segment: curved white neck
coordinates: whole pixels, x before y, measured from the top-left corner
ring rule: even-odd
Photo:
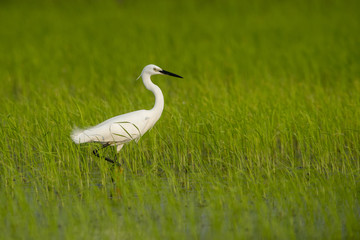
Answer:
[[[142,76],[143,82],[146,88],[152,92],[155,96],[155,104],[153,108],[149,111],[152,111],[158,114],[158,118],[161,115],[164,107],[164,98],[161,89],[151,81],[150,76],[149,74],[144,73]]]

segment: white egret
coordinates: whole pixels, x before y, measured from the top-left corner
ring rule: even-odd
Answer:
[[[140,76],[142,77],[144,86],[155,95],[155,104],[153,108],[149,110],[140,110],[120,115],[109,119],[95,126],[85,129],[74,129],[71,135],[72,140],[77,144],[92,142],[97,142],[102,144],[103,148],[109,146],[116,146],[118,152],[120,151],[124,144],[133,140],[138,141],[148,130],[152,128],[159,119],[163,111],[164,105],[164,98],[161,89],[151,81],[150,76],[155,75],[162,74],[180,78],[182,77],[164,70],[157,66],[152,64],[151,64],[144,67]],[[93,153],[99,157],[98,150],[94,150]],[[115,163],[114,161],[108,158],[104,158],[110,162]]]

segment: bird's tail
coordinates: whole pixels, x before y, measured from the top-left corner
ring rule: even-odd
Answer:
[[[72,140],[77,144],[91,142],[92,140],[92,138],[88,135],[85,133],[85,129],[74,128],[74,129],[70,135]]]

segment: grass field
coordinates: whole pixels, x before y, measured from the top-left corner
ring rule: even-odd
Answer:
[[[0,239],[360,239],[360,1],[313,0],[277,1],[192,1],[49,1],[43,0],[35,3],[28,1],[0,1],[0,8],[0,223]],[[143,67],[150,62],[184,77],[184,79],[154,76],[153,81],[161,87],[165,98],[165,108],[161,119],[139,142],[126,145],[119,156],[124,168],[116,168],[91,154],[97,144],[75,145],[69,137],[72,128],[91,126],[116,115],[140,109],[151,109],[155,98],[137,79]],[[113,157],[115,149],[108,149],[102,154]]]

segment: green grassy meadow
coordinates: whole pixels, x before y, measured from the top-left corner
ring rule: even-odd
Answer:
[[[195,1],[191,0],[177,1],[69,1],[43,0],[33,1],[0,1],[0,239],[360,239],[360,2],[355,0],[273,1]],[[100,146],[96,144],[74,145],[69,136],[72,128],[92,126],[114,116],[136,110],[153,108],[154,97],[137,78],[144,66],[151,63],[185,77],[181,79],[154,75],[152,79],[162,89],[165,99],[165,108],[162,116],[153,129],[144,135],[139,142],[126,145],[118,157],[123,164],[122,170],[94,156],[91,151]],[[101,153],[112,158],[115,154],[115,149],[107,149]]]

